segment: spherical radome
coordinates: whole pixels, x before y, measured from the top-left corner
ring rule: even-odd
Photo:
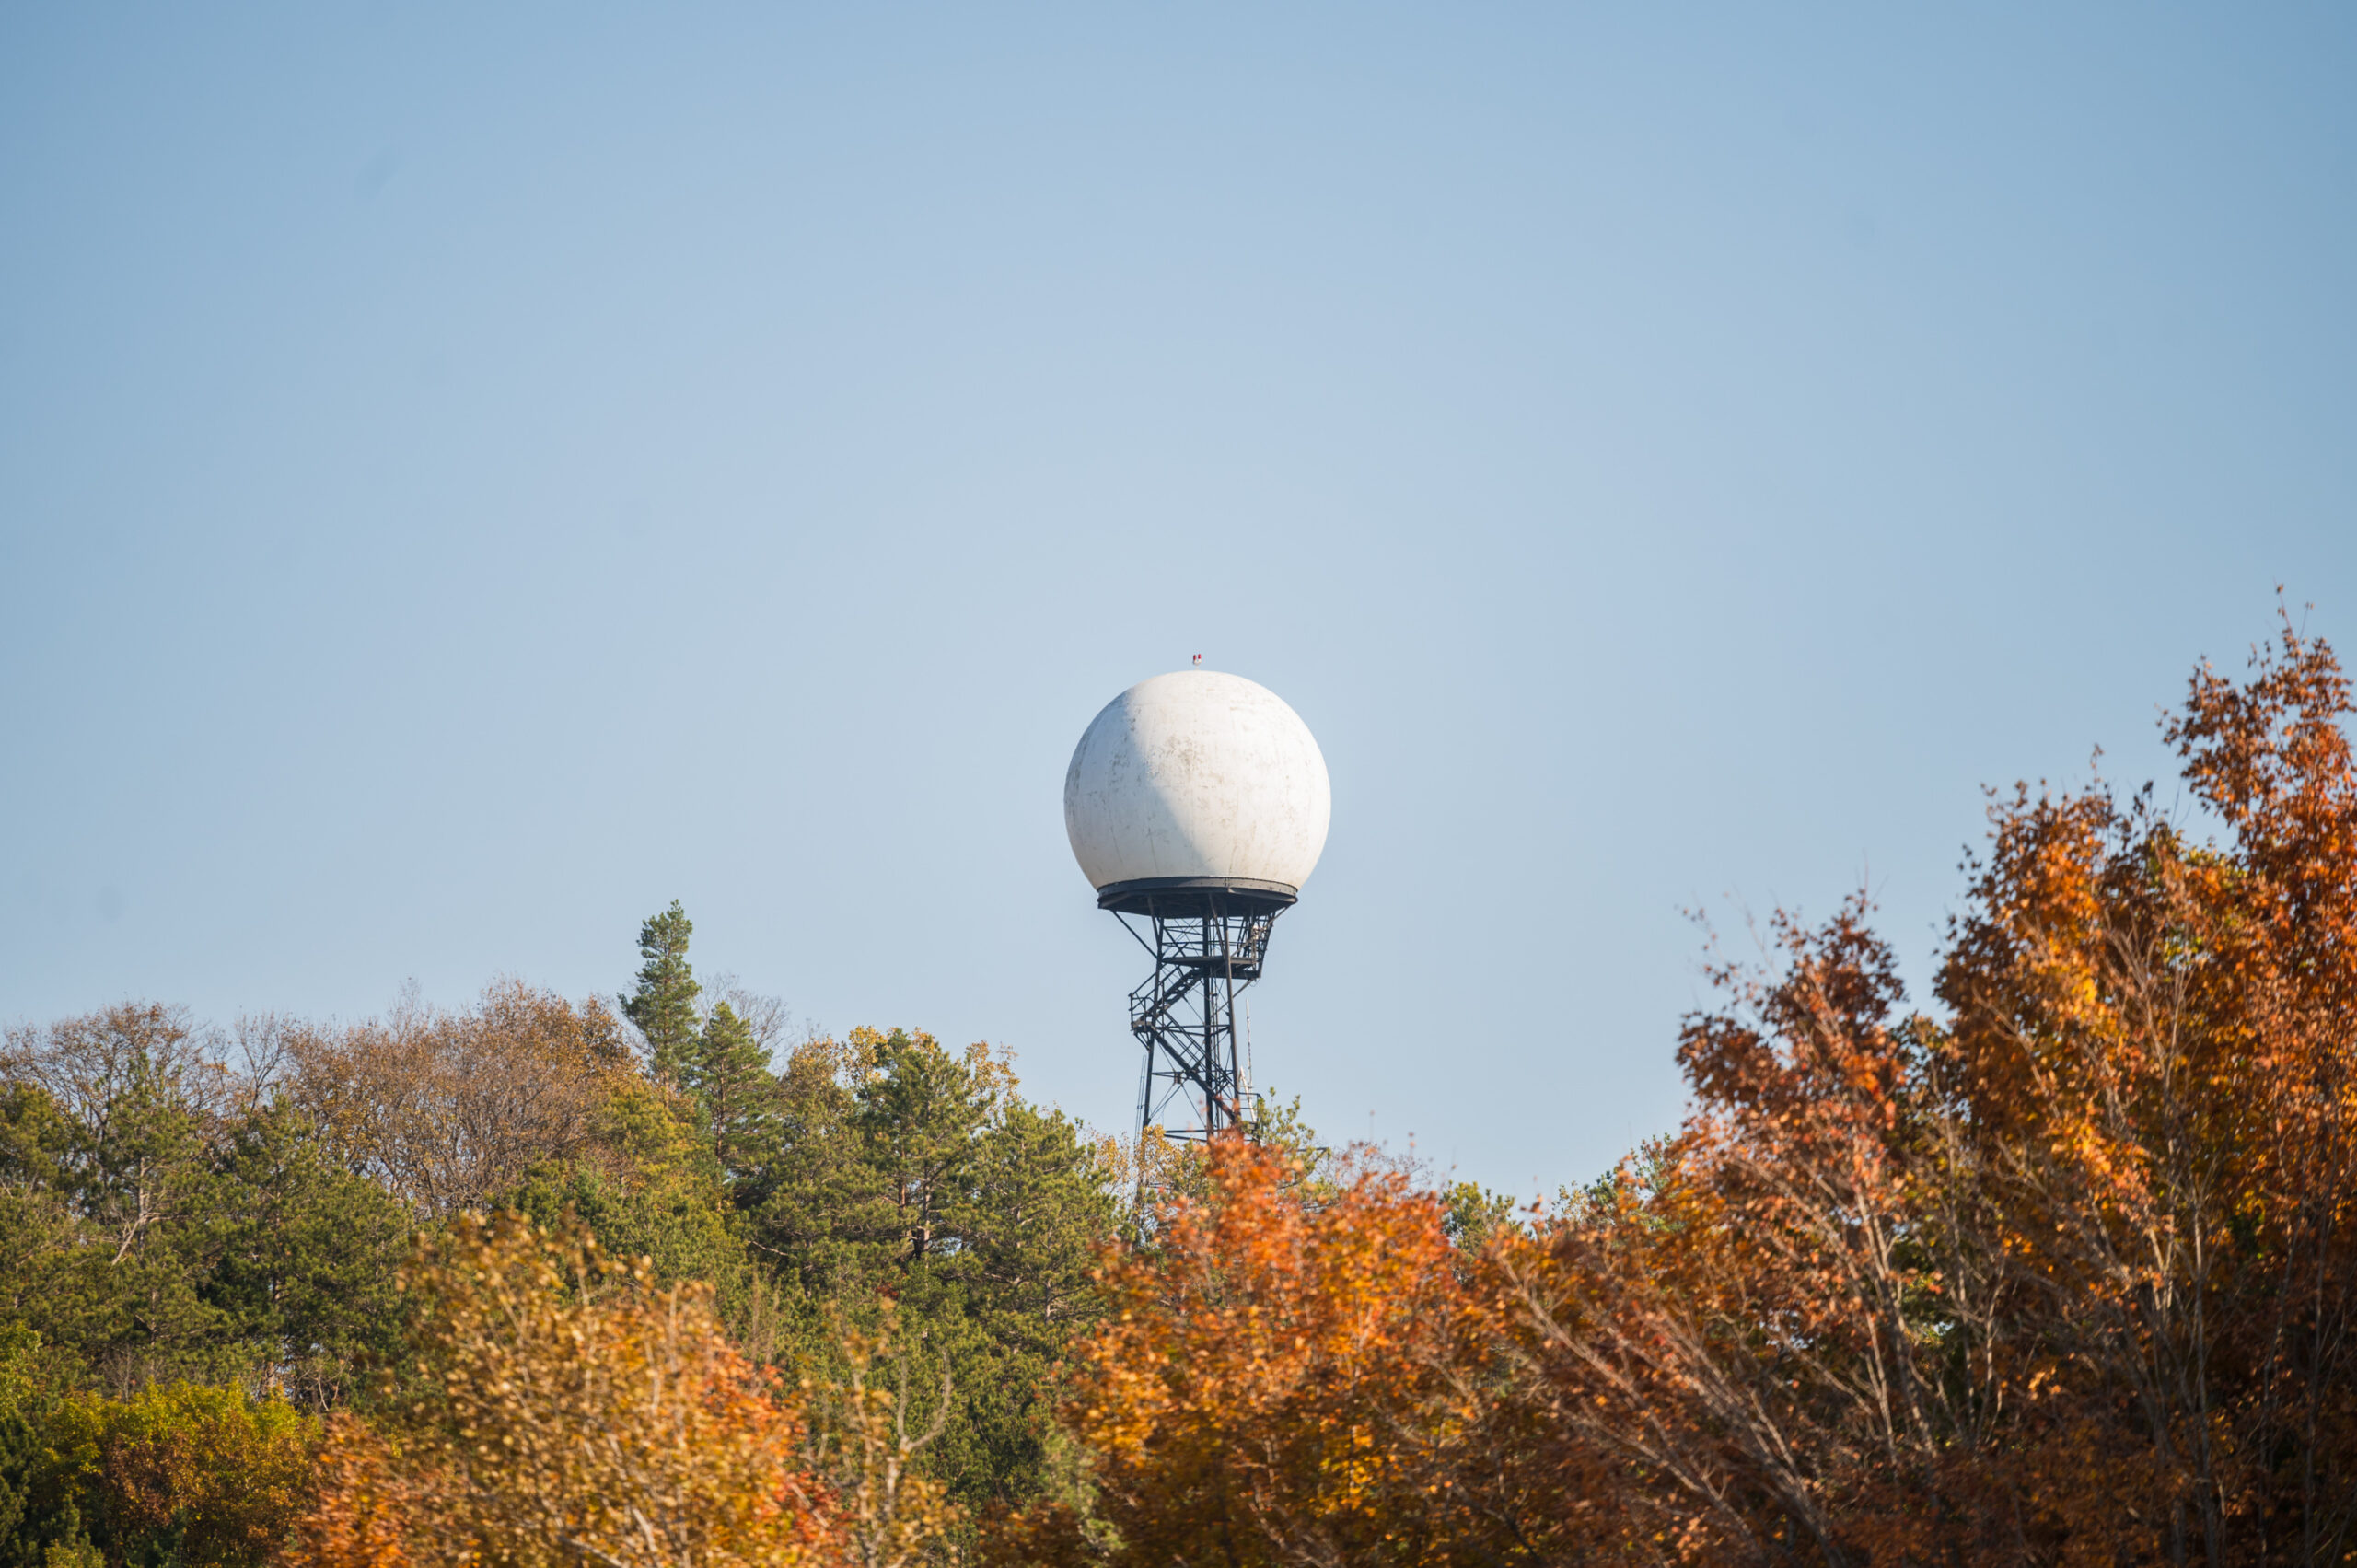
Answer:
[[[1166,878],[1206,878],[1300,889],[1319,859],[1330,822],[1330,785],[1324,760],[1306,726],[1283,700],[1248,679],[1223,672],[1193,669],[1153,677],[1109,702],[1083,734],[1067,772],[1063,801],[1068,836],[1076,859],[1094,888]]]

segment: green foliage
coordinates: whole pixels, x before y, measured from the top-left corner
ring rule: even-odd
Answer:
[[[45,1472],[43,1440],[50,1416],[58,1402],[58,1393],[43,1360],[39,1334],[17,1323],[0,1330],[0,1562],[12,1562],[11,1549],[25,1534],[40,1535],[41,1526],[50,1523],[36,1507],[35,1487]]]
[[[0,1095],[0,1306],[11,1325],[40,1341],[40,1325],[48,1325],[52,1340],[59,1318],[78,1319],[95,1290],[87,1276],[95,1260],[77,1256],[73,1247],[75,1226],[62,1165],[73,1131],[50,1094],[38,1084],[11,1082]]]
[[[638,943],[643,958],[634,993],[621,999],[621,1011],[646,1039],[650,1063],[657,1079],[679,1084],[690,1068],[699,1035],[697,1003],[701,993],[687,955],[693,925],[676,899],[668,910],[644,921]]]
[[[924,1451],[924,1464],[967,1504],[1028,1496],[1043,1485],[1046,1417],[1064,1347],[1098,1310],[1090,1277],[1098,1246],[1112,1234],[1117,1215],[1101,1155],[1069,1119],[1021,1101],[1010,1069],[979,1047],[955,1055],[921,1032],[857,1030],[847,1042],[819,1041],[795,1051],[783,1076],[781,1154],[753,1190],[751,1240],[787,1282],[799,1353],[808,1359],[831,1355],[837,1321],[880,1330],[879,1300],[896,1303],[892,1330],[918,1407],[911,1421],[932,1417],[923,1401],[948,1373],[949,1407],[940,1437]]]
[[[110,1564],[168,1563],[187,1568],[235,1568],[266,1560],[302,1502],[310,1457],[319,1438],[319,1423],[277,1398],[251,1400],[235,1388],[180,1382],[151,1387],[126,1400],[83,1393],[63,1400],[49,1416],[40,1487],[68,1538],[54,1543],[72,1550],[71,1528],[87,1520],[87,1538]]]
[[[1281,1105],[1267,1094],[1256,1095],[1245,1132],[1252,1142],[1285,1153],[1298,1173],[1298,1179],[1321,1191],[1332,1189],[1335,1174],[1333,1150],[1318,1142],[1318,1133],[1303,1120],[1298,1096]]]
[[[665,1284],[695,1279],[714,1283],[725,1307],[745,1297],[753,1270],[737,1231],[742,1223],[726,1202],[716,1162],[702,1133],[693,1103],[663,1085],[633,1077],[618,1083],[599,1119],[600,1158],[555,1162],[540,1170],[503,1203],[552,1229],[571,1228],[563,1217],[569,1213],[597,1236],[603,1249],[617,1259],[647,1259],[655,1279]]]
[[[1444,1229],[1451,1240],[1464,1252],[1475,1254],[1504,1230],[1522,1231],[1523,1226],[1514,1218],[1517,1206],[1514,1199],[1469,1181],[1457,1181],[1442,1191],[1440,1196],[1444,1210]]]
[[[252,1084],[238,1094],[184,1023],[166,1008],[129,1005],[13,1036],[0,1107],[0,1321],[38,1334],[49,1356],[77,1365],[110,1388],[126,1391],[160,1377],[194,1376],[284,1385],[315,1404],[337,1398],[355,1361],[393,1342],[390,1275],[404,1248],[406,1223],[400,1206],[377,1185],[340,1167],[302,1114]]]
[[[791,1376],[845,1376],[845,1330],[872,1348],[908,1420],[938,1434],[917,1454],[917,1469],[975,1511],[1078,1484],[1050,1416],[1068,1345],[1100,1312],[1092,1271],[1120,1222],[1129,1179],[1075,1122],[1025,1100],[1005,1058],[902,1030],[805,1041],[774,1064],[766,1045],[776,1021],[756,1000],[703,1001],[687,956],[691,925],[678,903],[643,924],[638,984],[622,1009],[648,1041],[644,1062],[597,1048],[601,1012],[509,985],[478,1014],[450,1017],[410,1005],[385,1021],[319,1032],[269,1024],[283,1049],[246,1074],[228,1070],[224,1044],[171,1009],[134,1005],[10,1035],[0,1063],[0,1568],[245,1561],[226,1542],[255,1518],[219,1480],[226,1465],[273,1475],[310,1438],[295,1412],[372,1402],[415,1307],[393,1284],[414,1230],[443,1231],[467,1205],[511,1208],[547,1226],[576,1222],[660,1283],[706,1282],[737,1344]],[[1302,1134],[1305,1172],[1323,1159]]]
[[[134,1568],[170,1563],[178,1568],[242,1568],[266,1562],[302,1497],[319,1423],[277,1398],[253,1401],[238,1389],[182,1382],[152,1386],[128,1400],[66,1389],[37,1335],[20,1327],[0,1330],[0,1563],[11,1568]]]
[[[656,1081],[689,1094],[702,1121],[703,1134],[726,1180],[737,1180],[769,1159],[777,1150],[777,1086],[769,1057],[750,1021],[726,998],[717,1001],[705,1016],[700,1006],[703,993],[688,958],[692,924],[676,900],[668,910],[643,923],[639,945],[644,960],[633,994],[621,999],[622,1011],[646,1040],[649,1065]]]
[[[770,1054],[757,1041],[750,1024],[725,1000],[715,1005],[702,1030],[684,1080],[702,1112],[714,1158],[728,1179],[738,1179],[773,1156],[778,1145],[777,1086],[770,1069]]]
[[[220,1324],[203,1296],[202,1217],[214,1204],[212,1155],[205,1134],[215,1082],[184,1019],[153,1005],[127,1005],[51,1027],[39,1065],[63,1125],[51,1192],[66,1222],[51,1238],[44,1292],[29,1304],[28,1321],[52,1342],[70,1345],[119,1387],[208,1364]]]
[[[216,1317],[235,1361],[246,1361],[267,1383],[288,1388],[315,1409],[336,1402],[349,1393],[354,1370],[393,1351],[400,1340],[400,1308],[393,1275],[411,1234],[403,1211],[376,1184],[336,1165],[304,1117],[284,1103],[273,1103],[232,1122],[215,1162],[212,1213],[199,1249],[205,1272],[199,1294]]]

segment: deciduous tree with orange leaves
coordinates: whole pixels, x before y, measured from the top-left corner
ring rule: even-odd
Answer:
[[[585,1233],[541,1230],[505,1214],[490,1221],[460,1215],[447,1239],[426,1245],[403,1283],[418,1304],[412,1351],[375,1427],[341,1417],[329,1432],[318,1502],[298,1529],[287,1560],[314,1568],[427,1568],[427,1564],[592,1563],[616,1568],[733,1568],[824,1561],[833,1543],[826,1490],[807,1472],[797,1402],[730,1346],[712,1311],[709,1287],[691,1283],[656,1290],[643,1265],[609,1259]]]
[[[1195,1197],[1167,1204],[1147,1247],[1109,1261],[1103,1278],[1109,1319],[1088,1342],[1068,1409],[1073,1431],[1093,1452],[1099,1547],[1118,1536],[1113,1562],[1429,1562],[1437,1526],[1413,1498],[1426,1477],[1433,1431],[1448,1423],[1447,1342],[1464,1331],[1455,1263],[1438,1202],[1395,1174],[1367,1171],[1321,1194],[1304,1189],[1296,1161],[1283,1151],[1232,1139],[1208,1151]],[[1072,1509],[1043,1508],[1004,1532],[1002,1552],[1087,1556],[1091,1549]]]
[[[1767,971],[1717,970],[1729,1005],[1689,1020],[1681,1050],[1697,1110],[1645,1172],[1623,1171],[1499,1263],[1515,1283],[1518,1389],[1569,1468],[1592,1476],[1597,1452],[1619,1457],[1618,1489],[1666,1552],[1701,1562],[2338,1564],[2357,1554],[2357,1372],[2348,1347],[2357,1270],[2351,1219],[2357,1198],[2357,779],[2345,728],[2350,688],[2329,647],[2286,624],[2242,683],[2202,668],[2165,732],[2183,758],[2191,809],[2175,816],[2101,784],[2064,796],[2019,789],[1992,807],[1992,838],[1936,981],[1945,1016],[1908,1015],[1891,958],[1857,902],[1818,931],[1782,922]]]

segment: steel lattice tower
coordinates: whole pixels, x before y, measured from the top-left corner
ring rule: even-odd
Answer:
[[[1295,901],[1293,890],[1272,884],[1256,885],[1203,878],[1157,878],[1147,882],[1113,885],[1100,891],[1099,906],[1114,912],[1154,960],[1153,973],[1129,994],[1131,1029],[1143,1049],[1136,1124],[1140,1134],[1155,1126],[1172,1140],[1202,1141],[1245,1120],[1249,1094],[1237,999],[1261,973],[1275,917]]]

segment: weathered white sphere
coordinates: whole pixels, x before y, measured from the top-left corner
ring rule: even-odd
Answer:
[[[1324,760],[1306,726],[1283,701],[1251,680],[1223,672],[1191,669],[1149,678],[1105,706],[1082,737],[1066,772],[1064,808],[1069,841],[1082,870],[1096,889],[1151,879],[1206,878],[1300,889],[1318,860],[1329,828],[1330,785]]]

